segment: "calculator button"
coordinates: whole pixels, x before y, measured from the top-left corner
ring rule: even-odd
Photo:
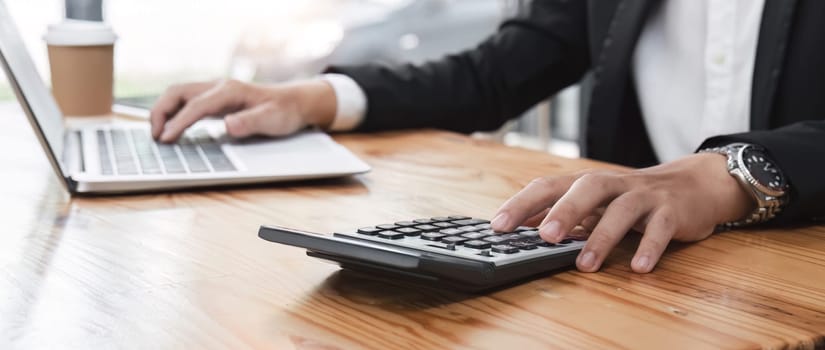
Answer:
[[[378,233],[378,237],[386,239],[390,239],[394,240],[403,238],[405,237],[404,233],[393,231],[382,231]]]
[[[416,228],[423,231],[434,231],[439,229],[439,227],[428,224],[422,224],[424,225],[419,225],[414,227]]]
[[[398,229],[394,231],[400,232],[406,235],[407,236],[416,236],[420,235],[422,231],[418,229],[411,227],[403,227]]]
[[[442,239],[444,237],[446,237],[446,235],[436,232],[426,232],[421,234],[420,238],[425,240],[432,241],[438,241]]]
[[[441,240],[442,242],[454,245],[460,245],[469,240],[469,239],[464,237],[458,236],[448,236],[450,237],[445,237]]]
[[[449,216],[448,219],[451,220],[465,220],[472,219],[472,218],[465,216],[456,215],[452,216]]]
[[[417,224],[416,223],[411,221],[399,221],[401,222],[396,222],[395,225],[405,227],[409,226],[413,226]]]
[[[520,240],[520,241],[525,242],[527,242],[534,245],[538,247],[550,247],[556,245],[545,241],[539,237],[535,237],[533,238],[525,238]]]
[[[517,233],[510,233],[508,234],[500,234],[499,236],[503,238],[508,241],[512,241],[521,239],[522,237]]]
[[[375,235],[382,230],[374,227],[363,227],[365,228],[360,228],[356,231],[359,233],[367,235]]]
[[[416,223],[419,224],[430,224],[434,222],[432,219],[424,218],[420,219],[416,219],[412,221]]]
[[[437,222],[432,224],[435,226],[437,226],[443,228],[449,228],[458,226],[458,225],[448,222]]]
[[[471,232],[478,231],[478,229],[474,226],[460,226],[462,227],[458,227],[457,229],[462,231],[465,232]]]
[[[530,250],[537,249],[537,245],[535,242],[531,242],[526,240],[516,240],[510,242],[509,245],[524,250]]]
[[[491,247],[491,243],[489,242],[484,241],[480,240],[470,240],[465,242],[464,241],[464,246],[469,248],[478,249],[487,249]]]
[[[448,221],[451,220],[447,217],[434,217],[430,219],[433,220],[431,221],[438,222]]]
[[[525,231],[519,232],[519,235],[526,238],[534,238],[539,237],[539,235],[538,231],[534,230],[528,230],[530,231]]]
[[[464,233],[462,230],[454,228],[449,228],[447,229],[443,229],[439,231],[438,232],[444,235],[453,236],[451,235],[456,235]]]
[[[492,251],[497,253],[510,254],[516,253],[520,250],[518,248],[508,245],[493,245],[492,247]]]
[[[505,243],[509,240],[499,235],[494,235],[483,238],[483,240],[494,244]]]
[[[488,236],[489,235],[478,232],[472,232],[468,233],[462,234],[462,236],[469,239],[478,240]]]
[[[462,225],[463,226],[468,225],[472,226],[475,225],[484,224],[488,224],[489,222],[485,220],[475,219],[462,219],[464,220],[460,220],[452,221],[452,222],[458,225]]]
[[[491,229],[491,224],[487,223],[483,224],[481,224],[474,226],[480,230]]]
[[[521,231],[525,231],[536,230],[536,228],[534,227],[522,226],[518,226],[515,231],[517,232]]]
[[[393,230],[399,227],[399,226],[392,224],[384,224],[380,225],[377,225],[376,227],[382,230]]]
[[[496,234],[496,232],[490,229],[485,229],[477,232],[488,235],[492,235]]]

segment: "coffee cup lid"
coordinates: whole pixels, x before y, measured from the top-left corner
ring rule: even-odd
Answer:
[[[109,25],[103,22],[76,20],[69,19],[57,24],[49,25],[47,34],[43,37],[47,44],[57,46],[84,46],[111,45],[117,40],[117,36]]]

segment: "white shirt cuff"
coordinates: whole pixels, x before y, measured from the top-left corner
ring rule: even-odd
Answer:
[[[362,88],[350,77],[342,74],[325,74],[321,77],[326,80],[332,87],[336,96],[337,102],[337,108],[335,117],[330,127],[330,131],[348,131],[357,127],[363,120],[367,110],[367,98]]]

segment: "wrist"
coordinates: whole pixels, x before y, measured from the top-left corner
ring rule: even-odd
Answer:
[[[298,112],[304,120],[307,125],[316,126],[327,130],[332,124],[336,115],[337,103],[334,90],[330,84],[321,79],[314,79],[295,83],[291,88],[291,99],[298,104]]]
[[[694,156],[699,157],[706,166],[701,168],[707,170],[706,174],[710,177],[710,183],[714,184],[710,191],[715,198],[713,202],[717,204],[716,209],[718,216],[716,221],[720,224],[730,222],[734,222],[746,217],[756,209],[758,205],[757,201],[740,182],[729,173],[727,166],[727,158],[724,154],[710,153],[701,153]]]

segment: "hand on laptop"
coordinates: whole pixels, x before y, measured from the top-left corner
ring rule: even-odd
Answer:
[[[233,80],[192,83],[173,86],[164,93],[152,109],[150,117],[153,137],[162,142],[175,142],[186,129],[197,121],[208,116],[224,115],[227,132],[232,137],[244,137],[256,134],[275,136],[291,134],[310,125],[325,127],[331,124],[337,107],[334,91],[330,85],[322,80],[307,80],[282,84],[266,85],[245,83]]]
[[[754,210],[755,202],[727,171],[725,157],[717,154],[696,154],[679,160],[648,168],[624,172],[588,171],[568,176],[549,177],[536,179],[505,203],[491,222],[493,229],[500,231],[509,231],[521,224],[542,217],[539,233],[546,242],[558,242],[568,236],[590,236],[577,261],[578,270],[588,272],[597,271],[609,253],[630,229],[644,233],[631,264],[633,271],[641,273],[651,272],[671,239],[682,241],[697,241],[707,238],[718,224],[739,220]]]

